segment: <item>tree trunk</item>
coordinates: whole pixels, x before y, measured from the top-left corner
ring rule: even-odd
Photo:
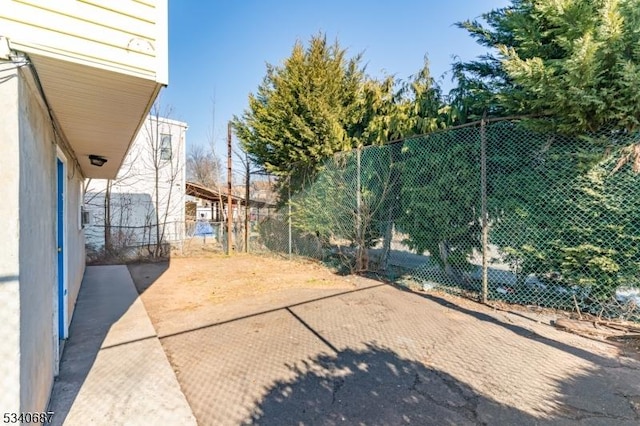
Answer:
[[[383,239],[383,247],[379,265],[379,269],[384,271],[388,269],[390,257],[391,245],[393,234],[394,224],[400,214],[401,172],[397,165],[400,159],[401,153],[401,146],[398,144],[390,147],[390,154],[389,177],[388,183],[389,187],[387,204],[388,202],[388,212]]]
[[[108,180],[106,186],[104,204],[104,245],[105,253],[111,253],[112,249],[111,226],[111,189],[112,181]]]
[[[449,276],[453,276],[453,270],[451,266],[448,261],[449,248],[447,242],[443,241],[438,244],[439,250],[440,258],[442,262],[444,269],[445,274]]]
[[[156,163],[155,172],[155,215],[156,237],[156,242],[153,257],[159,257],[160,245],[160,229],[159,224],[160,220],[159,205],[159,173],[158,166]]]
[[[380,270],[385,271],[387,270],[389,266],[391,246],[391,242],[393,237],[393,227],[394,223],[391,219],[391,208],[389,211],[389,217],[385,227],[385,231],[383,237],[383,246],[381,255],[379,265]]]
[[[438,247],[439,247],[440,258],[442,262],[444,269],[445,274],[452,279],[455,284],[463,286],[467,285],[468,283],[464,276],[459,269],[455,267],[450,264],[448,259],[450,252],[450,246],[446,240],[439,243]]]

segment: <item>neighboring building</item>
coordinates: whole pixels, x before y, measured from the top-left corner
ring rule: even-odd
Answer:
[[[251,199],[259,202],[263,202],[267,206],[275,207],[277,203],[278,194],[275,188],[275,182],[271,180],[274,178],[269,178],[265,180],[253,180],[251,183]]]
[[[195,204],[195,209],[192,210],[193,216],[186,218],[188,223],[203,219],[213,222],[222,222],[226,220],[226,214],[228,210],[228,203],[227,190],[222,188],[209,188],[201,184],[193,182],[186,182],[185,193],[186,191],[186,201]],[[231,200],[233,210],[234,218],[238,218],[238,205],[244,205],[244,200],[240,197],[232,193]],[[192,225],[187,228],[194,229]]]
[[[28,1],[0,0],[0,138],[2,150],[0,157],[0,366],[0,413],[42,412],[46,409],[60,357],[60,341],[66,338],[84,271],[84,232],[81,220],[82,191],[84,178],[105,179],[115,178],[127,151],[161,89],[168,81],[167,0],[84,0]]]
[[[226,220],[228,209],[228,201],[227,193],[221,189],[209,188],[194,182],[186,182],[186,192],[188,201],[195,204],[195,217],[187,218],[187,222],[202,219],[214,222],[222,222]],[[250,221],[257,221],[262,217],[266,217],[276,206],[275,202],[268,201],[264,199],[255,199],[252,197],[248,201]],[[247,204],[242,196],[236,194],[245,192],[243,187],[232,193],[231,198],[233,217],[234,221],[244,221],[244,210]]]
[[[165,243],[183,241],[185,230],[185,139],[187,127],[186,123],[150,115],[139,132],[125,159],[116,179],[111,181],[91,179],[87,180],[85,194],[85,208],[91,216],[90,225],[85,228],[87,257],[101,256],[105,248],[105,239],[109,237],[109,245],[112,252],[117,252],[122,255],[136,254],[136,249],[155,247],[159,236],[160,242]],[[109,220],[105,221],[108,213]]]

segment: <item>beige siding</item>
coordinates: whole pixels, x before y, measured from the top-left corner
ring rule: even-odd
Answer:
[[[122,0],[118,1],[104,0],[0,0],[0,34],[8,37],[14,49],[115,71],[152,80],[163,84],[167,84],[167,13],[166,0],[148,1]]]

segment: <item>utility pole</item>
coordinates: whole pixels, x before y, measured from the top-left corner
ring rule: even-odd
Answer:
[[[227,159],[227,253],[229,256],[232,252],[232,226],[233,216],[232,193],[232,143],[231,122],[228,122],[227,143],[228,158]]]
[[[245,200],[244,235],[244,252],[248,254],[249,236],[249,210],[250,206],[249,202],[250,192],[250,168],[249,157],[247,153],[245,153]]]

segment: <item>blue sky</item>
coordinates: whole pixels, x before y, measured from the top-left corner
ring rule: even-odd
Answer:
[[[255,92],[265,74],[266,63],[279,64],[288,57],[296,40],[305,41],[322,30],[330,41],[336,40],[353,55],[363,51],[367,73],[373,76],[392,74],[404,80],[421,68],[425,54],[429,57],[432,75],[441,82],[445,91],[451,88],[450,76],[442,76],[450,68],[454,55],[466,60],[484,52],[463,30],[453,26],[455,22],[478,17],[484,12],[507,5],[509,0],[447,0],[443,1],[395,0],[317,0],[313,1],[299,0],[169,0],[169,85],[161,95],[161,105],[172,108],[172,118],[188,122],[187,145],[208,145],[213,135],[217,155],[223,157],[226,153],[226,123],[235,115],[241,115],[246,106],[249,93]]]

